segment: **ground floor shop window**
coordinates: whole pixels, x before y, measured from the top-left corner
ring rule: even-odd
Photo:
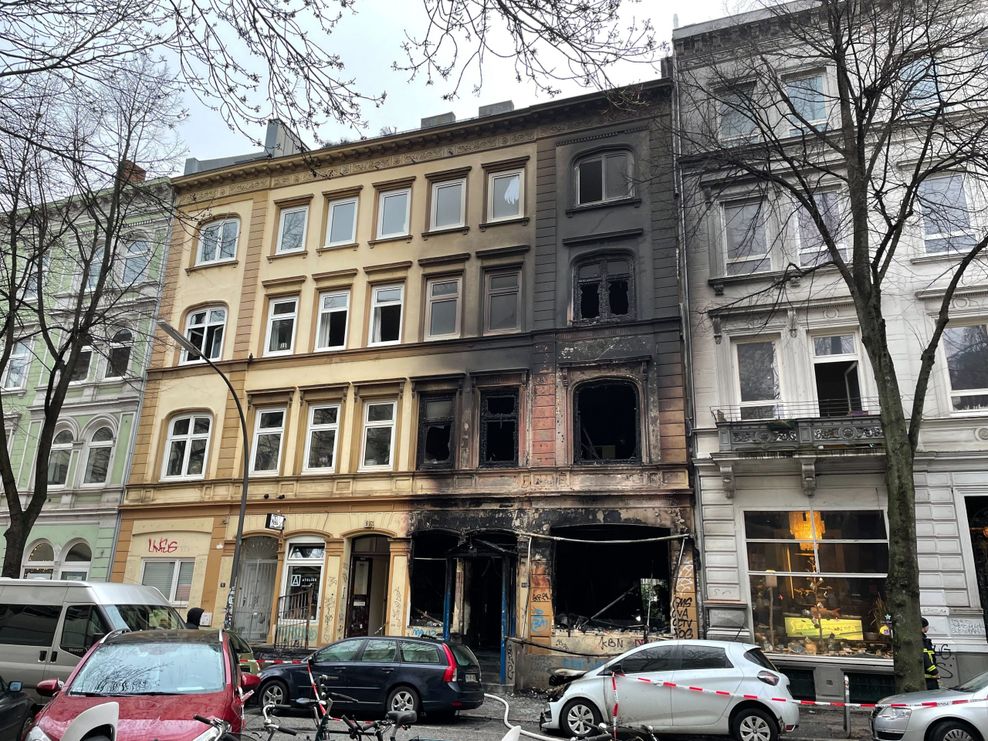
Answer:
[[[878,510],[845,511],[776,511],[744,512],[744,521],[755,640],[767,650],[782,653],[809,654],[891,656],[885,588],[888,565],[888,548],[884,513]]]
[[[143,564],[142,585],[156,587],[172,604],[188,604],[194,571],[194,560],[145,560]]]
[[[286,563],[287,568],[281,614],[282,618],[315,620],[317,614],[319,593],[326,547],[320,541],[312,543],[293,543],[289,545]]]

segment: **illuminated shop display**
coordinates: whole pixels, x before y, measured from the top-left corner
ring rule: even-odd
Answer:
[[[891,656],[885,592],[888,557],[887,535],[884,514],[878,510],[844,510],[840,511],[761,511],[744,513],[744,521],[755,639],[765,650],[777,653]]]

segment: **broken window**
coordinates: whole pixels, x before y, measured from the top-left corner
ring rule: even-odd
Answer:
[[[578,265],[576,278],[575,315],[576,320],[591,321],[611,320],[627,318],[631,315],[632,295],[631,265],[629,258],[612,256],[595,259]]]
[[[575,540],[555,542],[552,566],[552,587],[555,619],[558,626],[573,629],[596,628],[659,632],[667,630],[669,625],[670,581],[670,567],[667,541],[608,543],[603,541],[635,541],[668,535],[665,529],[636,525],[588,525],[552,529],[552,535]]]
[[[858,364],[853,335],[841,335],[814,337],[814,369],[820,416],[824,417],[843,416],[861,412],[863,407],[858,377]]]
[[[454,422],[455,400],[453,396],[423,397],[420,404],[419,425],[418,468],[445,468],[452,467],[454,463]]]
[[[575,461],[581,463],[602,463],[614,461],[630,461],[639,459],[639,410],[637,390],[631,381],[612,381],[586,383],[577,388],[575,396],[575,411],[576,433]]]
[[[507,466],[516,465],[518,460],[518,391],[491,391],[481,393],[480,428],[480,446],[479,465],[484,466]]]
[[[452,579],[447,569],[455,569],[455,561],[448,555],[457,547],[458,539],[455,534],[441,531],[415,532],[412,536],[412,558],[410,574],[410,625],[433,628],[440,635],[443,627],[446,605],[447,591],[452,589]]]

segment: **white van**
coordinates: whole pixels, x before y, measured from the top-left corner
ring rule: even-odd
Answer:
[[[41,680],[51,678],[65,680],[88,649],[104,635],[117,629],[136,630],[185,628],[185,622],[157,589],[146,586],[62,580],[28,580],[0,578],[0,676],[23,683],[24,690],[38,699],[34,689]]]

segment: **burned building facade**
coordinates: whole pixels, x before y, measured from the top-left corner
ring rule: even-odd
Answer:
[[[489,678],[518,686],[543,685],[549,667],[598,661],[659,633],[697,636],[676,253],[677,229],[670,137],[670,80],[664,78],[620,94],[594,94],[514,111],[509,106],[470,120],[433,119],[421,130],[311,152],[203,169],[175,181],[178,202],[192,228],[175,228],[162,315],[226,373],[247,404],[251,474],[235,623],[251,642],[316,645],[350,635],[446,635],[465,641],[480,655]],[[175,605],[200,605],[221,621],[231,572],[244,449],[235,408],[219,376],[162,338],[149,378],[113,577],[145,584],[168,571]]]

